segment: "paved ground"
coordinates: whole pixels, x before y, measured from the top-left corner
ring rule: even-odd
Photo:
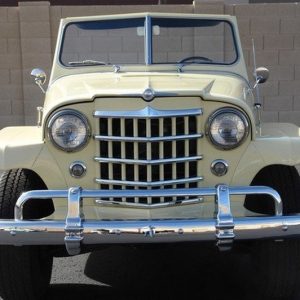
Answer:
[[[244,266],[232,274],[233,263],[231,254],[222,254],[215,257],[215,261],[199,253],[201,252],[190,245],[185,248],[177,249],[173,247],[152,247],[148,249],[122,248],[124,247],[111,248],[76,257],[56,259],[53,271],[52,283],[47,300],[59,299],[62,294],[68,295],[69,299],[80,299],[84,293],[86,299],[96,299],[187,299],[194,294],[205,299],[220,299],[223,291],[230,299],[253,299],[247,297],[246,284],[241,284],[242,275],[249,267],[243,258],[239,257],[239,265]],[[215,248],[211,248],[212,253],[217,252]]]

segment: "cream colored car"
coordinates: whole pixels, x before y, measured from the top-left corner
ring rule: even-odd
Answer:
[[[199,15],[144,13],[126,15],[68,18],[62,20],[49,85],[44,92],[45,72],[36,68],[32,73],[36,82],[45,94],[44,106],[39,109],[39,118],[37,126],[3,128],[0,132],[0,169],[5,171],[0,180],[0,275],[0,291],[5,299],[39,299],[45,292],[50,280],[53,256],[64,253],[74,255],[93,249],[97,245],[194,242],[211,241],[222,250],[229,250],[233,244],[245,245],[253,255],[253,263],[257,265],[257,278],[255,285],[262,295],[289,296],[296,290],[299,273],[299,241],[291,237],[298,237],[300,232],[299,176],[296,167],[300,162],[300,130],[296,125],[279,123],[265,124],[261,122],[259,96],[255,96],[259,84],[267,81],[268,71],[264,68],[256,68],[254,83],[249,82],[235,17],[220,15]]]

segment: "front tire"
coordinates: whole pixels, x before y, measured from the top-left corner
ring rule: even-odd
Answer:
[[[265,241],[256,241],[252,246],[251,253],[253,265],[255,269],[255,277],[248,279],[255,284],[252,286],[256,289],[263,299],[268,298],[276,298],[289,299],[298,291],[300,280],[300,240],[294,240],[272,241],[269,240]],[[263,185],[271,187],[278,191],[283,201],[283,215],[300,213],[300,181],[298,172],[294,167],[278,165],[275,165],[261,170],[254,179],[251,185]],[[273,202],[269,197],[257,196],[246,196],[245,207],[258,213],[273,214],[275,210]]]
[[[47,247],[37,246],[23,246],[19,247],[13,246],[0,246],[0,293],[4,300],[27,300],[42,299],[50,283],[53,258],[47,251]],[[4,172],[1,177],[0,182],[0,219],[10,219],[14,218],[14,207],[17,200],[21,193],[25,191],[40,189],[46,189],[45,185],[39,177],[33,172],[29,170],[19,169]],[[40,218],[51,213],[53,209],[53,204],[51,199],[39,203],[35,200],[31,200],[24,210],[24,217],[33,218]]]

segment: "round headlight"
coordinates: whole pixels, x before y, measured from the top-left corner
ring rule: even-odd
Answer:
[[[77,111],[69,109],[67,110],[63,110],[56,113],[50,118],[48,125],[48,133],[49,137],[55,146],[60,149],[69,152],[78,150],[85,146],[87,142],[90,135],[90,129],[86,117]]]
[[[232,108],[223,108],[216,111],[210,116],[208,120],[206,132],[210,139],[213,144],[219,148],[226,149],[224,150],[232,149],[240,145],[244,141],[248,134],[249,130],[249,123],[247,117],[240,111],[236,109]]]

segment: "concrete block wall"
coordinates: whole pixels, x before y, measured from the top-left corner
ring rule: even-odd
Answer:
[[[34,124],[36,119],[36,107],[43,104],[43,95],[37,86],[33,84],[30,75],[31,69],[37,67],[43,68],[49,76],[50,72],[60,18],[73,16],[113,14],[148,11],[186,13],[225,14],[235,15],[238,21],[244,54],[248,67],[250,77],[253,71],[252,44],[251,39],[255,39],[257,66],[263,65],[269,68],[271,72],[269,81],[261,86],[261,91],[263,103],[263,119],[269,121],[292,122],[300,126],[300,4],[295,3],[269,4],[227,4],[222,1],[212,1],[195,0],[194,5],[158,5],[118,6],[50,6],[48,1],[34,2],[20,2],[18,7],[0,7],[0,128],[13,125]],[[128,54],[132,50],[131,45],[127,45]]]

